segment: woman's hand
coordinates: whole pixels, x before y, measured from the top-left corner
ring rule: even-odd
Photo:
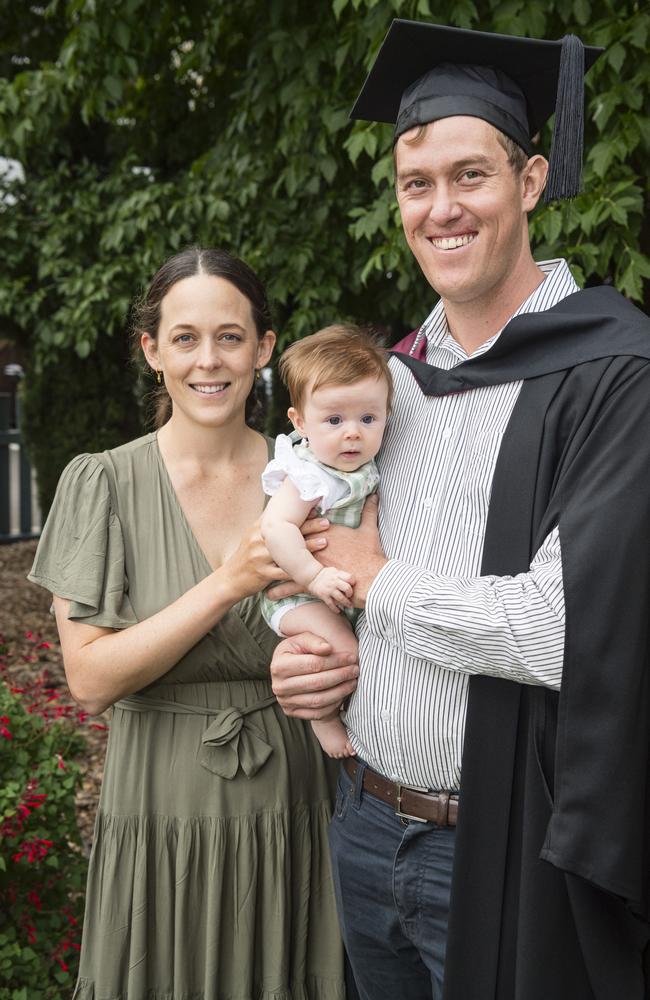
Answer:
[[[270,583],[288,580],[288,576],[273,560],[261,534],[260,523],[261,519],[257,519],[242,539],[236,550],[216,572],[225,576],[233,587],[237,595],[236,600],[252,595],[263,589]]]
[[[290,576],[273,561],[262,535],[260,525],[261,519],[257,519],[243,538],[235,551],[216,573],[221,575],[221,571],[236,591],[235,603],[242,598],[256,593],[273,583],[288,581]],[[304,540],[309,552],[317,552],[325,547],[325,541],[317,536]]]

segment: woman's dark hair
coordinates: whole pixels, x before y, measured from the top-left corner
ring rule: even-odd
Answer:
[[[140,337],[145,331],[155,340],[160,324],[162,302],[169,291],[178,281],[200,274],[204,274],[222,278],[234,285],[249,301],[253,319],[259,340],[272,326],[272,318],[264,286],[250,266],[226,250],[214,248],[189,247],[167,259],[156,273],[143,297],[134,304],[132,312],[131,335],[134,354],[138,354]],[[158,429],[168,420],[171,413],[171,400],[165,386],[155,389],[155,425]],[[254,385],[246,401],[245,415],[247,422],[251,422],[258,406]]]

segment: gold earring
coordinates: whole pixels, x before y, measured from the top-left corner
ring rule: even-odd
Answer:
[[[260,370],[261,369],[255,369],[255,381],[259,381],[261,377]]]
[[[161,386],[163,382],[163,378],[162,371],[160,370],[156,370],[155,377],[157,385]]]

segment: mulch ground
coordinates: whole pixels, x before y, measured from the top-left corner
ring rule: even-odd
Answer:
[[[55,621],[49,611],[51,597],[49,593],[29,582],[26,578],[34,557],[36,541],[29,541],[0,545],[0,631],[10,651],[8,659],[11,683],[22,688],[44,671],[48,686],[58,694],[58,704],[77,708],[67,688]],[[80,762],[83,774],[82,784],[77,794],[77,809],[79,828],[85,850],[89,852],[102,777],[109,721],[110,713],[78,724],[86,740],[87,748]]]

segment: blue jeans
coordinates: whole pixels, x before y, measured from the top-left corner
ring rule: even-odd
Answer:
[[[361,789],[365,765],[361,765],[354,782],[341,767],[335,809],[329,832],[335,890],[342,933],[361,1000],[440,1000],[442,988],[455,829],[401,819],[390,806]]]

